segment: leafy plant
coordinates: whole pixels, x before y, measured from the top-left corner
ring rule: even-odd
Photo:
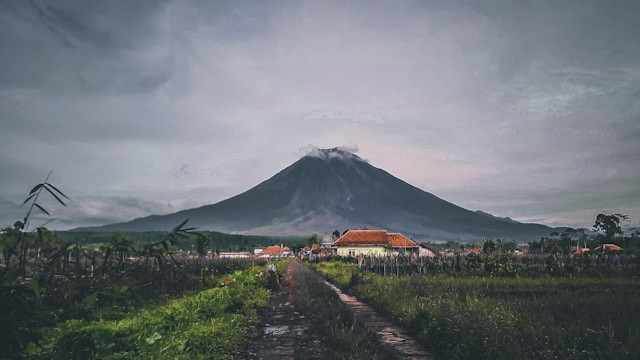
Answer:
[[[27,269],[27,255],[29,250],[28,235],[29,225],[34,209],[38,209],[47,215],[51,215],[38,201],[43,191],[47,192],[59,203],[66,207],[66,203],[62,199],[70,200],[65,194],[48,181],[51,174],[50,171],[45,180],[32,188],[22,205],[30,203],[28,211],[22,221],[17,221],[12,228],[5,228],[0,235],[0,247],[3,252],[5,262],[0,268],[0,306],[3,310],[0,316],[0,343],[5,344],[1,356],[11,358],[19,356],[30,344],[38,340],[37,321],[39,306],[40,288],[37,279],[29,279],[25,277]],[[45,231],[39,229],[36,240],[40,241],[44,240]],[[13,256],[17,256],[17,269],[13,268]]]
[[[44,181],[34,186],[25,200],[24,199],[23,205],[31,201],[27,214],[26,214],[23,222],[24,224],[24,230],[28,232],[30,217],[35,207],[44,213],[50,216],[51,215],[43,206],[38,203],[38,200],[43,190],[50,194],[58,203],[64,206],[67,206],[65,202],[61,199],[63,198],[68,200],[72,200],[70,198],[52,184],[48,182],[50,176],[53,171],[50,171]]]
[[[44,331],[46,337],[41,352],[34,351],[31,355],[37,358],[101,358],[175,358],[179,359],[208,358],[215,354],[216,358],[225,359],[237,358],[246,345],[246,341],[252,337],[259,322],[259,312],[266,306],[270,293],[266,288],[266,279],[253,275],[261,269],[255,267],[242,271],[237,271],[231,276],[233,280],[231,286],[211,288],[195,294],[183,296],[169,301],[164,304],[149,306],[131,313],[126,317],[119,320],[98,320],[94,321],[78,320],[66,321]]]

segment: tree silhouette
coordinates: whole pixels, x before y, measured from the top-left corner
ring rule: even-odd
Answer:
[[[313,244],[317,244],[319,242],[319,238],[317,234],[313,234],[307,238],[307,243],[310,248]]]
[[[594,230],[604,232],[605,240],[607,242],[612,242],[613,238],[618,234],[622,234],[623,233],[622,229],[620,225],[621,221],[627,220],[629,216],[622,214],[614,214],[608,215],[600,213],[596,218],[593,227]]]

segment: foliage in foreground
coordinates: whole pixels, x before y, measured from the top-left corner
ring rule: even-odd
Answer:
[[[414,275],[410,276],[383,276],[358,270],[357,265],[332,262],[317,264],[317,268],[343,287],[372,302],[378,309],[391,315],[416,334],[425,345],[447,359],[513,359],[515,354],[522,359],[632,359],[640,357],[640,304],[636,301],[640,295],[640,282],[633,278],[489,278]]]
[[[229,286],[213,288],[198,293],[171,300],[164,304],[141,309],[120,320],[99,320],[95,321],[77,320],[66,321],[44,331],[44,340],[42,349],[31,348],[31,356],[43,359],[68,359],[72,358],[95,359],[169,358],[198,359],[232,359],[244,349],[246,340],[251,338],[260,320],[259,312],[265,306],[270,295],[267,278],[258,278],[254,275],[262,269],[257,267],[242,271],[237,271],[225,278],[234,281]]]

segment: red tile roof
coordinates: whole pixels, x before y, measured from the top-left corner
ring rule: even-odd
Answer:
[[[356,245],[361,246],[372,245],[398,247],[416,247],[418,244],[399,233],[388,233],[384,230],[350,230],[334,243],[334,246],[343,246]]]
[[[389,233],[388,236],[388,241],[390,246],[395,247],[413,247],[418,246],[418,244],[399,233]]]
[[[278,245],[274,245],[266,248],[259,254],[262,255],[280,255],[285,251],[290,251],[290,248],[286,247],[281,247]]]
[[[577,250],[576,248],[575,254],[581,254],[587,252],[591,251],[590,250],[589,248],[578,248]]]
[[[470,252],[475,254],[479,254],[482,253],[483,249],[482,247],[478,247],[471,249]]]
[[[335,246],[342,245],[388,245],[387,236],[387,232],[384,230],[350,230],[337,240],[334,244]]]
[[[613,244],[604,244],[595,248],[594,250],[603,250],[603,249],[607,251],[622,251],[623,249],[623,248],[617,245]]]

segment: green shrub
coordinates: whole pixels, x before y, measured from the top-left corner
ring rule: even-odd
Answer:
[[[140,310],[121,320],[100,320],[96,321],[74,320],[66,321],[44,331],[46,341],[41,352],[33,352],[34,357],[52,359],[86,359],[97,358],[104,359],[127,358],[203,358],[232,359],[244,349],[246,339],[250,338],[259,323],[259,311],[266,306],[270,293],[266,288],[267,283],[265,278],[258,278],[254,275],[260,268],[252,268],[244,271],[237,271],[225,277],[233,281],[229,286],[212,288],[198,293],[171,300],[161,305],[151,306]]]

